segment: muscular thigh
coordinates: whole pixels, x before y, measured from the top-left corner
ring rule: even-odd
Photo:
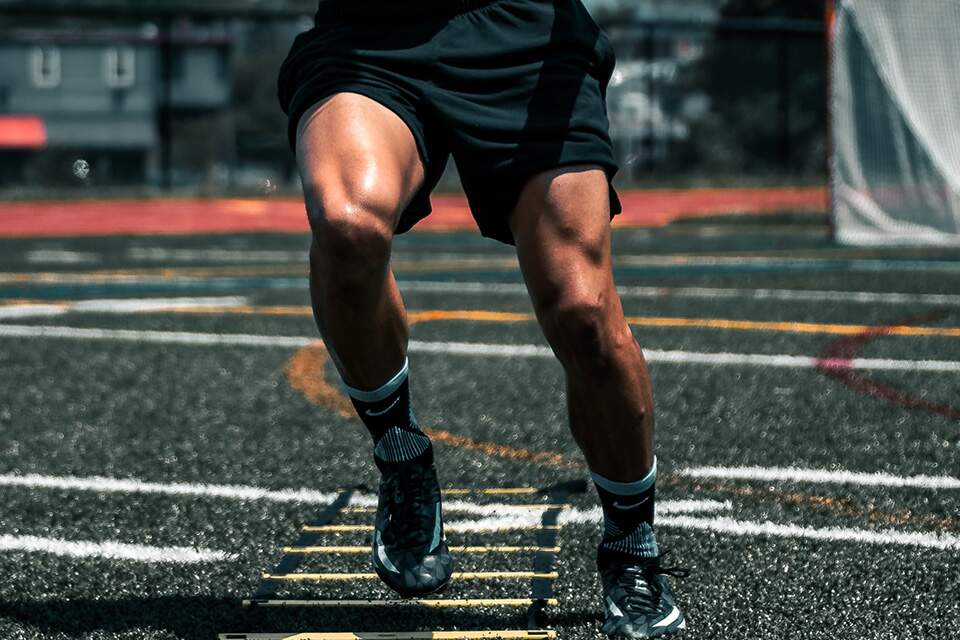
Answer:
[[[322,222],[324,217],[331,215],[365,214],[379,216],[392,232],[399,215],[424,182],[424,169],[413,134],[402,119],[392,111],[370,98],[355,93],[338,93],[319,102],[302,116],[297,129],[296,155],[312,227]]]
[[[539,308],[556,304],[561,297],[609,296],[613,286],[610,256],[610,206],[606,174],[598,167],[585,165],[558,169],[539,174],[529,181],[522,191],[517,206],[510,219],[510,226],[516,242],[521,268],[535,306]]]

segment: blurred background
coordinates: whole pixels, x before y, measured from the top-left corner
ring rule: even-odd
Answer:
[[[0,196],[10,199],[118,195],[249,195],[296,192],[299,186],[285,136],[285,119],[276,102],[275,74],[295,35],[310,27],[317,0],[0,0]],[[823,1],[783,2],[772,0],[583,0],[616,46],[618,62],[608,93],[612,133],[621,167],[620,186],[772,186],[825,184],[827,177],[826,55]],[[457,192],[459,185],[452,161],[439,190]]]

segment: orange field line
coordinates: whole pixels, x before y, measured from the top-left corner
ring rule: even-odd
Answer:
[[[856,335],[877,330],[873,325],[782,321],[762,321],[727,319],[639,316],[627,316],[627,321],[631,326],[658,328],[684,328],[711,329],[840,335]],[[422,310],[408,312],[408,318],[411,323],[439,321],[468,321],[502,323],[529,322],[536,319],[532,313],[483,310]],[[310,307],[288,306],[238,306],[234,307],[204,307],[175,309],[172,313],[311,316]],[[960,337],[960,327],[931,327],[895,325],[883,328],[885,336],[925,337]],[[156,313],[165,313],[169,311],[161,310]]]
[[[356,418],[355,411],[349,399],[325,380],[325,366],[329,356],[320,341],[298,351],[290,360],[286,368],[286,374],[291,386],[315,404],[328,409],[345,418]],[[580,462],[557,453],[536,451],[495,443],[481,441],[451,433],[444,430],[426,427],[422,430],[434,441],[504,459],[523,461],[571,469],[583,467]]]

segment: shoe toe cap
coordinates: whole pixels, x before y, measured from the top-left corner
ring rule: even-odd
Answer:
[[[453,563],[449,553],[444,546],[433,553],[424,556],[411,552],[401,552],[391,555],[391,559],[398,572],[393,572],[377,564],[377,572],[386,584],[403,596],[409,597],[433,593],[445,586],[452,574]]]

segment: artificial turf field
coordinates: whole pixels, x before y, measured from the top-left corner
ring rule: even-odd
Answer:
[[[411,382],[416,412],[435,440],[445,498],[450,545],[472,547],[456,556],[461,577],[439,598],[450,607],[398,604],[289,607],[241,606],[253,594],[283,600],[393,600],[389,591],[367,577],[369,532],[340,525],[369,525],[376,480],[368,438],[350,412],[311,321],[305,280],[307,237],[298,234],[0,239],[0,638],[215,638],[220,634],[356,631],[519,630],[543,626],[571,639],[599,637],[601,607],[593,563],[600,519],[581,459],[567,432],[561,372],[534,323],[511,250],[470,233],[425,232],[398,238],[393,259],[411,317]],[[960,638],[960,256],[955,249],[850,249],[831,243],[825,218],[809,214],[740,220],[724,218],[615,232],[616,276],[628,315],[650,361],[656,401],[659,541],[691,575],[673,583],[688,616],[688,638]],[[348,549],[311,553],[284,552],[294,544]],[[263,572],[304,577],[262,582]],[[530,616],[547,597],[543,616]]]

